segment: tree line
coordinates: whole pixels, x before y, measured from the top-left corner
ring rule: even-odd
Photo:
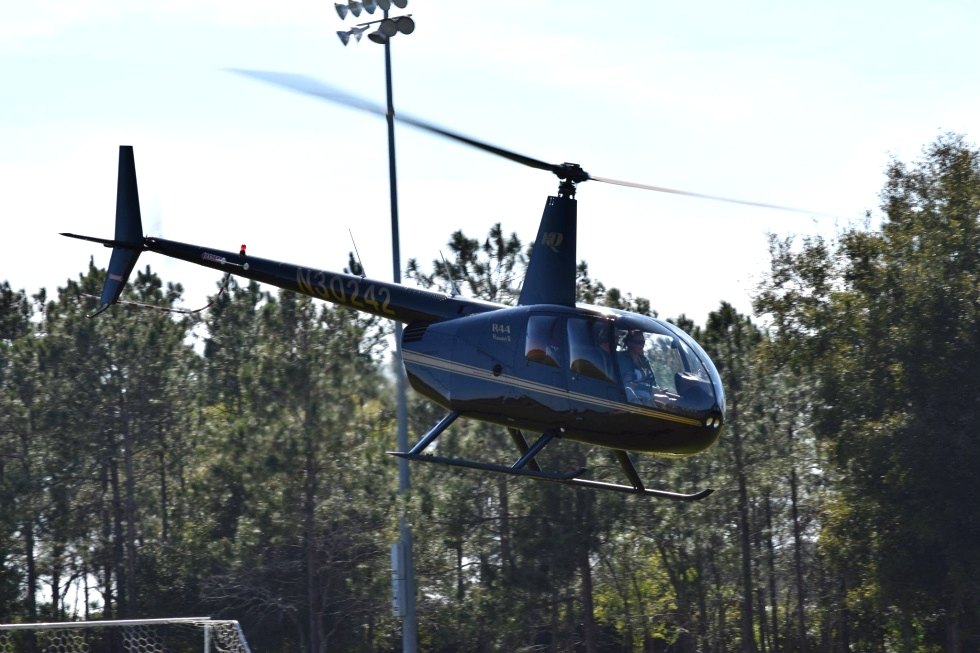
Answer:
[[[360,313],[230,279],[209,310],[192,316],[119,307],[94,319],[84,293],[99,294],[105,272],[93,264],[53,295],[0,288],[0,622],[209,615],[240,620],[253,650],[303,653],[400,651],[400,623],[391,615],[390,550],[403,515],[413,529],[420,651],[744,652],[967,651],[980,646],[980,152],[958,135],[944,135],[912,162],[891,161],[881,196],[881,225],[848,225],[833,239],[770,236],[771,269],[756,291],[752,317],[724,302],[699,325],[682,314],[672,320],[702,343],[723,376],[729,419],[717,446],[688,460],[635,457],[641,476],[670,488],[717,487],[716,494],[699,503],[673,503],[430,465],[413,465],[411,492],[398,494],[394,407],[388,347],[391,325]],[[469,296],[514,303],[530,248],[496,224],[482,240],[453,233],[448,260],[408,263],[408,278],[428,288],[460,283]],[[460,419],[438,445],[445,454],[495,462],[514,458],[510,440],[498,427]],[[614,478],[619,467],[608,451],[565,441],[541,454],[545,466],[564,469],[586,464],[594,476]],[[651,302],[594,280],[582,261],[577,286],[579,301],[653,314]],[[184,292],[146,268],[131,277],[128,299],[173,308]],[[441,409],[410,395],[410,435],[421,436],[441,418]]]

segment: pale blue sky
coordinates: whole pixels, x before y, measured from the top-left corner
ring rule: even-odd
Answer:
[[[975,142],[980,136],[980,6],[966,2],[661,2],[617,3],[408,0],[418,29],[392,41],[396,109],[538,159],[576,162],[595,175],[807,208],[840,215],[840,224],[875,209],[889,155],[910,159],[943,131],[959,131]],[[91,254],[105,266],[107,250],[56,236],[59,231],[112,236],[118,144],[134,145],[145,229],[149,234],[233,250],[245,241],[251,254],[336,270],[345,265],[352,230],[369,275],[391,278],[385,121],[315,101],[224,72],[229,67],[305,73],[383,104],[383,49],[367,40],[343,48],[334,32],[345,27],[328,1],[45,1],[3,4],[0,13],[0,207],[5,246],[0,275],[19,289],[55,288],[84,269]],[[834,234],[835,221],[589,183],[579,187],[579,258],[587,259],[594,277],[650,299],[663,317],[686,313],[700,323],[722,298],[748,312],[750,291],[766,263],[765,232]],[[557,187],[555,178],[403,127],[397,133],[402,254],[431,261],[455,228],[480,237],[494,221],[531,240],[546,199]],[[202,305],[219,275],[148,254],[141,258],[169,280],[184,282],[188,307]]]

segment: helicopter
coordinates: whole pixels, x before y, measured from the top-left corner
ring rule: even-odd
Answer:
[[[718,440],[725,422],[725,395],[719,373],[702,347],[689,334],[667,321],[622,310],[576,303],[577,185],[590,180],[638,188],[779,209],[797,209],[592,176],[575,163],[551,164],[513,152],[402,114],[394,114],[395,120],[536,169],[552,172],[560,179],[557,194],[547,198],[516,307],[324,270],[247,255],[244,244],[237,253],[143,234],[133,146],[120,146],[114,239],[64,233],[60,235],[100,243],[113,250],[95,317],[117,303],[141,252],[153,252],[355,309],[404,324],[401,346],[405,374],[414,390],[449,412],[408,451],[388,452],[405,459],[487,471],[576,486],[686,501],[700,500],[714,492],[709,488],[689,494],[646,487],[628,452],[683,458],[706,450]],[[517,459],[509,465],[440,456],[426,451],[460,416],[502,425],[512,438]],[[564,438],[612,450],[629,484],[585,479],[586,467],[560,472],[543,470],[536,458],[549,445]],[[385,117],[388,110],[305,76],[270,72],[235,70],[253,78]],[[527,434],[538,434],[531,444]]]

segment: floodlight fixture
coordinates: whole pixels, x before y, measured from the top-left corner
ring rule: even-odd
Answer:
[[[399,8],[404,8],[407,6],[408,0],[391,0],[394,5]]]
[[[335,9],[337,13],[341,20],[345,19],[349,11],[348,6],[339,3],[335,3]]]
[[[353,36],[357,30],[365,31],[368,25],[378,25],[376,30],[368,34],[368,38],[373,42],[384,45],[389,43],[390,39],[400,32],[404,34],[411,34],[415,28],[415,22],[409,15],[390,18],[386,18],[368,23],[362,24],[361,28],[353,28],[350,32]]]
[[[391,4],[391,0],[376,0],[376,5],[384,11],[389,11]]]
[[[351,37],[353,36],[356,42],[360,41],[364,32],[368,29],[365,27],[354,27],[347,31],[338,31],[337,34],[340,39],[345,46],[349,43]]]
[[[380,22],[378,30],[387,37],[393,37],[399,32],[395,19],[387,18]]]
[[[369,14],[373,14],[376,9],[378,5],[377,6],[376,0],[361,0],[361,4],[364,10]]]
[[[351,14],[356,17],[360,17],[362,7],[360,2],[357,0],[349,0],[348,5]]]
[[[411,17],[407,16],[393,18],[393,20],[398,31],[402,32],[404,34],[411,34],[415,28],[415,24]]]

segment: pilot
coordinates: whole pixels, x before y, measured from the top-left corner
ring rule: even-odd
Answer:
[[[620,370],[630,401],[642,402],[646,403],[652,401],[652,388],[656,386],[656,380],[648,359],[644,353],[645,340],[642,331],[634,330],[628,333],[624,340],[625,351],[618,352]]]
[[[598,344],[601,371],[601,374],[596,377],[605,380],[612,381],[615,377],[613,362],[613,353],[611,347],[611,341],[609,330],[606,324],[598,323],[593,323],[593,332],[595,335],[595,340]]]

